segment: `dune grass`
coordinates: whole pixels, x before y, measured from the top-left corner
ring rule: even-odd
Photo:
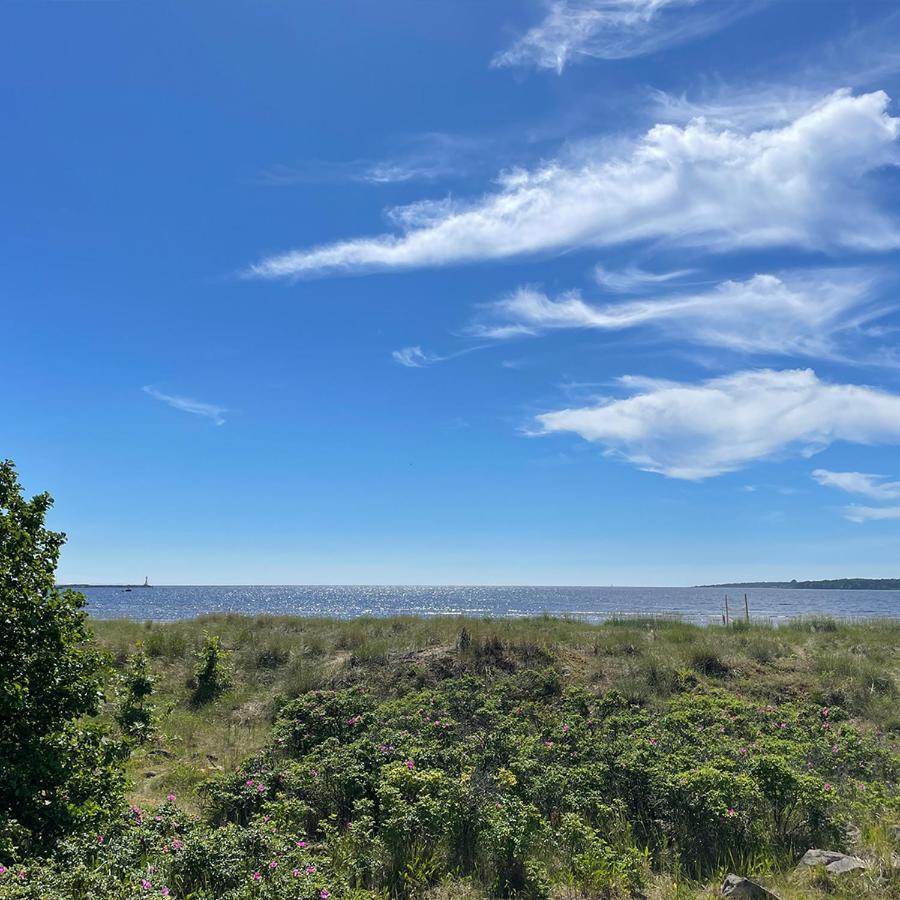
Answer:
[[[159,800],[173,782],[189,792],[206,774],[231,768],[240,758],[262,746],[280,706],[312,689],[363,684],[386,696],[404,686],[420,686],[460,672],[460,637],[476,648],[475,665],[482,668],[535,665],[552,660],[567,683],[599,691],[615,689],[646,704],[671,695],[680,673],[689,671],[749,698],[775,703],[800,697],[842,707],[868,727],[900,737],[900,620],[876,620],[847,623],[824,619],[797,620],[777,628],[766,622],[702,627],[674,620],[648,617],[617,619],[601,624],[548,616],[520,619],[430,618],[410,617],[338,619],[218,614],[177,622],[93,620],[95,636],[118,670],[139,645],[149,655],[157,681],[154,697],[160,740],[134,754],[130,765],[136,799]],[[218,703],[199,710],[190,707],[190,682],[197,652],[206,634],[217,634],[231,657],[233,687]]]

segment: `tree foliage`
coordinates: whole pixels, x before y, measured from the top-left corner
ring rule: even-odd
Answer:
[[[105,733],[83,718],[96,713],[101,698],[100,681],[104,667],[102,653],[86,643],[90,637],[81,593],[56,588],[55,571],[65,535],[45,528],[45,517],[53,501],[46,492],[26,500],[11,461],[0,462],[0,624],[3,646],[0,656],[0,847],[9,853],[16,844],[21,848],[48,843],[83,822],[98,818],[120,793],[119,748]]]

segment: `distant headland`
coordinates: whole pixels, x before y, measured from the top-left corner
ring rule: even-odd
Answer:
[[[699,587],[718,588],[778,588],[852,590],[900,590],[900,578],[877,579],[861,578],[845,578],[839,579],[800,581],[796,580],[786,581],[743,582],[703,585]]]
[[[115,588],[129,590],[136,588],[148,588],[152,587],[147,576],[143,584],[133,583],[135,584],[107,584],[85,583],[73,583],[57,584],[58,588],[78,589],[83,588]]]

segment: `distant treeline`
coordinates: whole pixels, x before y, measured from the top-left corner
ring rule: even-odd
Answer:
[[[729,583],[710,585],[703,585],[703,587],[732,588],[784,588],[809,589],[862,590],[900,590],[900,578],[886,579],[851,578],[838,579],[803,581],[794,580],[783,582],[774,581]]]

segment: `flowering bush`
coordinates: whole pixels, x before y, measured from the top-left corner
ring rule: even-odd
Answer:
[[[500,676],[448,678],[431,688],[380,701],[359,689],[312,693],[284,707],[267,748],[235,772],[212,779],[204,789],[204,815],[196,819],[181,812],[174,794],[156,811],[130,810],[102,831],[72,836],[47,863],[20,870],[4,861],[1,898],[129,898],[163,896],[196,900],[262,898],[322,900],[381,895],[411,896],[450,875],[474,878],[494,896],[546,897],[554,884],[571,884],[588,896],[608,897],[639,893],[650,868],[676,856],[682,868],[702,875],[736,859],[793,857],[811,845],[840,842],[846,811],[867,803],[896,804],[897,761],[870,736],[862,734],[839,709],[798,702],[766,707],[697,683],[651,711],[613,692],[598,696],[580,689],[546,693],[546,680],[514,673]]]

